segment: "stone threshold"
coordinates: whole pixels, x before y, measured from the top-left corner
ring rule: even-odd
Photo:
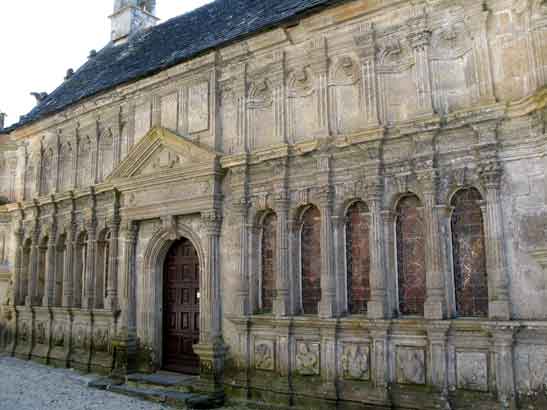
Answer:
[[[199,377],[161,371],[153,374],[136,373],[127,375],[125,379],[125,383],[109,378],[101,378],[89,383],[89,387],[112,392],[172,406],[177,408],[200,409],[212,409],[222,407],[224,400],[205,394],[201,393],[195,390],[194,385],[199,379]]]

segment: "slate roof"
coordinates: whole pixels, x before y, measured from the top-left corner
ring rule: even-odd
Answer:
[[[200,8],[169,20],[152,28],[135,34],[127,43],[116,46],[109,44],[77,70],[73,76],[64,82],[30,112],[21,118],[19,122],[4,130],[8,132],[58,112],[79,101],[105,91],[122,84],[148,76],[189,59],[205,51],[273,27],[292,18],[311,11],[317,7],[330,5],[340,0],[217,0]]]

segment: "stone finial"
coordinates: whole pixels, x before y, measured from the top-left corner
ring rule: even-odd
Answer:
[[[97,53],[98,52],[94,49],[90,50],[90,51],[87,59],[92,59],[92,58],[96,57]]]
[[[69,68],[66,73],[65,77],[63,78],[66,80],[70,79],[74,74],[74,69],[70,68]]]
[[[36,99],[36,103],[39,104],[46,98],[47,98],[48,94],[47,92],[31,92],[30,95],[31,95]]]

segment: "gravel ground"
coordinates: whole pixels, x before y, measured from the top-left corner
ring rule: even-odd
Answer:
[[[8,357],[0,357],[0,410],[123,410],[127,409],[136,410],[167,410],[171,407],[143,401],[109,392],[88,388],[87,384],[95,376],[84,376],[74,371],[66,369],[56,369],[31,362],[23,361]],[[246,410],[241,407],[230,407],[223,410]]]

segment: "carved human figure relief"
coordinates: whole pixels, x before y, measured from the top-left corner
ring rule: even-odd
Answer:
[[[293,143],[310,139],[314,131],[317,127],[317,113],[315,97],[315,86],[313,73],[309,67],[303,67],[295,70],[289,75],[287,89],[288,87],[288,114],[289,138]]]
[[[91,175],[92,148],[92,144],[89,137],[85,136],[80,139],[79,146],[78,160],[77,175],[78,187],[82,188],[90,185]]]
[[[341,361],[344,379],[367,380],[370,378],[370,358],[369,360],[370,349],[368,345],[350,343],[344,344],[342,354]]]
[[[297,370],[300,375],[308,376],[319,375],[320,373],[320,343],[299,342],[297,343],[296,362],[296,366]]]
[[[100,180],[103,181],[112,172],[114,164],[114,137],[111,129],[107,129],[99,136],[99,145],[100,161],[99,166]]]
[[[399,346],[397,350],[396,362],[397,368],[397,382],[403,384],[425,384],[425,377],[426,373],[425,364],[425,352],[422,348],[406,347]]]
[[[257,341],[255,344],[255,355],[254,353],[255,361],[255,368],[261,370],[266,370],[271,371],[275,370],[274,347],[274,341]]]
[[[54,164],[54,154],[52,148],[46,148],[43,152],[42,160],[41,183],[40,194],[47,194],[52,191],[54,187],[53,178],[53,167],[58,164]]]
[[[488,367],[487,354],[482,352],[458,352],[456,356],[457,382],[458,388],[470,390],[487,391],[488,389]]]

